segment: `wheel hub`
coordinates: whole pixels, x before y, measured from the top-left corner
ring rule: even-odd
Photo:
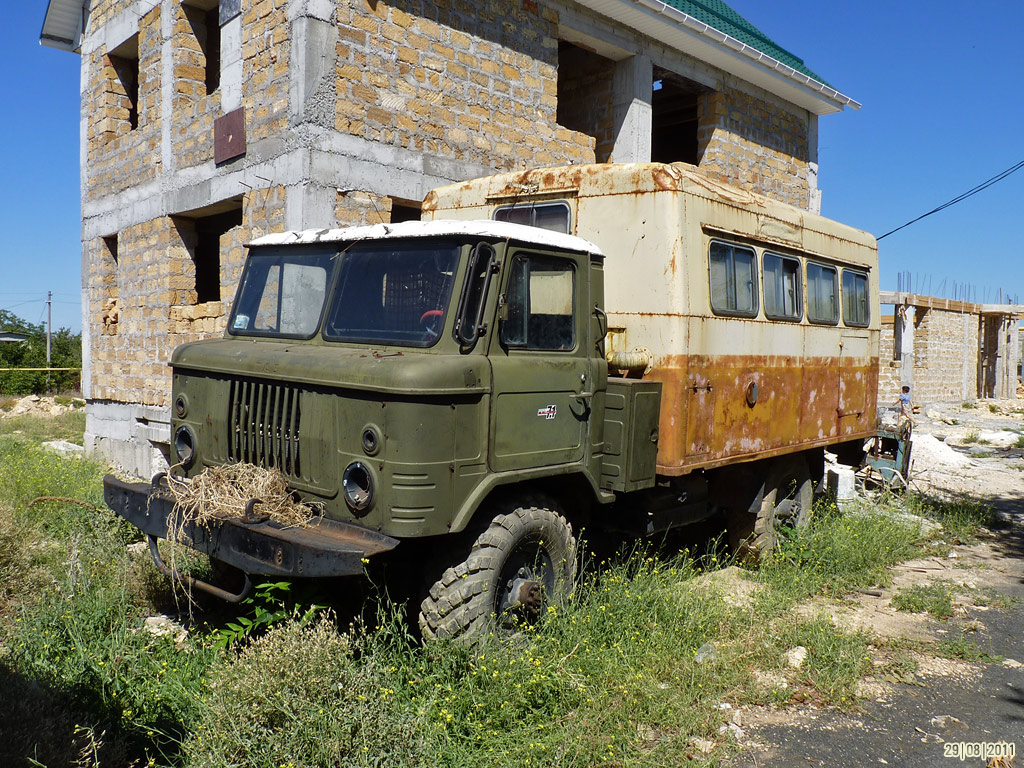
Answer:
[[[543,584],[538,580],[532,577],[526,568],[520,568],[513,579],[508,583],[507,594],[507,605],[509,610],[522,612],[525,618],[532,621],[538,617],[543,606],[544,594]]]

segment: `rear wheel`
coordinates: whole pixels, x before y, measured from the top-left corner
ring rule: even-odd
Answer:
[[[576,540],[566,519],[554,509],[542,506],[517,507],[507,514],[498,514],[475,542],[465,561],[444,571],[421,604],[419,626],[424,639],[453,638],[476,639],[493,628],[503,631],[513,631],[520,626],[536,622],[550,604],[561,599],[571,591],[576,573]]]
[[[813,501],[813,483],[807,463],[802,456],[792,456],[774,460],[766,477],[761,503],[755,521],[753,535],[747,542],[747,546],[755,556],[766,554],[775,549],[784,530],[804,527],[810,520]]]

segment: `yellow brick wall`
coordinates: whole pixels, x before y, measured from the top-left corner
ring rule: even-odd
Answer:
[[[341,133],[503,170],[564,163],[594,161],[594,138],[558,127],[556,120],[558,15],[551,9],[508,0],[483,0],[471,15],[454,9],[448,4],[398,0],[388,3],[371,0],[352,0],[338,5],[337,88],[335,127]]]
[[[105,254],[106,246],[101,237],[87,242],[89,319],[92,341],[92,398],[159,406],[169,405],[170,383],[169,355],[177,345],[223,334],[226,324],[226,315],[239,279],[244,258],[243,244],[265,233],[284,231],[284,188],[274,187],[250,191],[242,201],[242,225],[232,230],[222,239],[220,256],[222,300],[196,304],[194,265],[187,246],[189,228],[173,217],[163,216],[128,228],[118,234],[118,259],[116,273]],[[118,314],[116,325],[109,322],[109,299],[116,294]]]
[[[809,166],[808,113],[799,110],[789,111],[774,103],[723,84],[719,90],[701,95],[698,108],[699,167],[711,177],[802,208],[809,207]]]
[[[134,130],[129,127],[126,93],[107,50],[102,46],[88,55],[89,84],[82,103],[83,116],[86,121],[87,142],[86,185],[89,195],[105,195],[155,179],[161,170],[160,31],[160,8],[156,7],[139,19],[138,34],[139,57],[138,70],[138,126]],[[101,7],[107,13],[122,9],[127,3],[105,4]],[[90,19],[90,28],[96,28],[97,21]]]

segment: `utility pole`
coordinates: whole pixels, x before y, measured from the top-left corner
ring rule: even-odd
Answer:
[[[52,291],[48,291],[47,308],[47,324],[46,347],[46,363],[47,369],[51,368],[51,356],[52,316]],[[47,388],[49,391],[50,383],[50,373],[48,369],[47,374]]]

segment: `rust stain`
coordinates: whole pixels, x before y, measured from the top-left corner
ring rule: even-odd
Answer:
[[[713,466],[739,458],[760,458],[872,434],[876,426],[877,358],[842,359],[838,357],[676,355],[658,360],[653,370],[644,378],[661,381],[663,386],[658,462],[660,474],[681,475],[697,468]],[[755,384],[759,394],[753,406],[748,403],[748,390]]]

